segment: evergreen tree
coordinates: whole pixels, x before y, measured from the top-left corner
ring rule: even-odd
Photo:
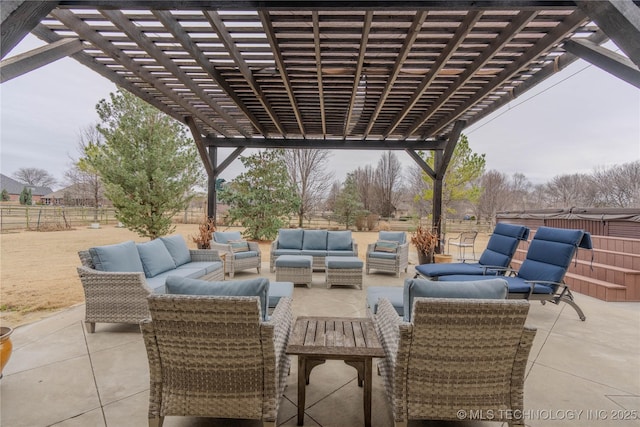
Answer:
[[[244,236],[251,239],[265,240],[271,240],[275,238],[279,229],[286,225],[284,218],[298,211],[300,203],[295,187],[287,177],[287,169],[283,156],[283,150],[266,150],[247,157],[239,157],[247,171],[238,176],[230,185],[226,185],[220,193],[220,200],[229,205],[228,218],[230,222],[238,222],[245,228]]]
[[[120,90],[110,96],[110,100],[101,100],[96,108],[101,121],[98,128],[104,139],[104,144],[90,145],[91,149],[86,151],[88,165],[98,172],[103,182],[106,196],[115,206],[117,219],[128,228],[141,236],[153,239],[173,231],[172,217],[187,207],[191,198],[190,191],[198,179],[198,161],[195,145],[186,137],[184,129],[179,123],[128,92]]]
[[[354,173],[349,173],[346,178],[342,189],[335,202],[334,213],[338,222],[344,224],[346,229],[348,229],[355,223],[356,217],[364,211],[364,207],[361,201]]]
[[[19,203],[22,205],[32,205],[32,192],[30,188],[24,187],[23,188],[19,197]]]
[[[7,190],[6,189],[2,189],[0,197],[2,201],[8,201],[10,200],[10,196]]]

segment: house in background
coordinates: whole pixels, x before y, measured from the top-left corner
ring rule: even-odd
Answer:
[[[32,195],[32,204],[40,203],[44,195],[51,193],[52,189],[49,187],[41,187],[29,185],[20,182],[2,174],[0,174],[0,191],[6,190],[9,195],[11,201],[19,202],[21,192],[22,192],[25,187],[31,189]]]
[[[44,205],[65,206],[74,206],[95,207],[96,201],[96,197],[93,193],[93,186],[87,184],[77,183],[54,192],[49,192],[42,197],[42,201]],[[98,192],[97,201],[98,207],[112,206],[112,204],[109,200],[105,199],[101,186]]]

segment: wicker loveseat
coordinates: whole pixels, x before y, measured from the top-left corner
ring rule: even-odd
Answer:
[[[137,323],[149,316],[146,298],[150,293],[164,293],[166,277],[173,276],[204,279],[210,281],[224,279],[223,264],[216,250],[189,250],[182,236],[164,237],[140,244],[129,241],[118,244],[95,247],[78,253],[82,264],[77,270],[85,293],[86,310],[85,323],[89,332],[95,332],[95,323]]]
[[[275,261],[279,255],[305,255],[313,257],[313,270],[325,270],[325,256],[345,256],[358,257],[358,252],[357,243],[353,240],[351,231],[347,230],[343,231],[313,230],[297,229],[280,229],[277,238],[271,243],[270,268],[271,272],[275,271]]]

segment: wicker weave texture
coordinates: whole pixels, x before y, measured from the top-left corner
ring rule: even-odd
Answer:
[[[355,286],[362,290],[363,281],[362,277],[363,273],[362,268],[357,269],[335,268],[327,268],[325,272],[325,281],[328,289],[329,288],[334,285],[347,286]]]
[[[164,416],[196,416],[222,418],[259,419],[267,423],[276,421],[279,403],[283,393],[290,365],[289,357],[285,353],[292,326],[291,299],[282,298],[268,322],[262,322],[258,297],[228,297],[165,295],[151,295],[149,299],[150,320],[144,321],[141,326],[148,355],[150,371],[150,386],[149,419],[161,421]]]
[[[250,269],[256,268],[259,275],[262,261],[261,258],[261,253],[258,242],[247,242],[249,246],[249,250],[257,252],[257,256],[245,258],[237,258],[234,253],[229,244],[217,243],[212,241],[210,244],[211,249],[216,250],[222,253],[226,253],[225,264],[225,273],[229,274],[230,279],[234,277],[235,272]]]
[[[369,274],[371,270],[375,270],[395,273],[397,276],[402,271],[406,272],[408,268],[408,243],[399,245],[396,253],[396,257],[392,259],[384,258],[379,258],[371,255],[375,247],[375,243],[367,245],[366,260],[366,273]]]
[[[394,419],[399,424],[411,419],[459,420],[459,410],[475,411],[494,421],[506,421],[513,425],[524,425],[523,419],[514,418],[514,414],[523,414],[524,375],[528,356],[536,331],[524,326],[529,306],[526,301],[498,300],[415,299],[412,323],[404,323],[388,300],[381,300],[375,319],[376,329],[386,355],[379,367],[391,402]]]
[[[309,285],[312,281],[312,268],[300,267],[282,267],[280,266],[276,268],[276,281],[281,282],[292,282],[295,284],[304,284]]]
[[[89,251],[79,251],[78,254],[82,264],[77,270],[82,284],[85,297],[85,322],[90,333],[95,331],[95,323],[137,323],[149,317],[148,305],[146,299],[153,291],[147,286],[145,277],[143,273],[136,273],[108,272],[95,270]],[[212,250],[190,250],[191,261],[221,261],[217,251]],[[224,274],[221,268],[202,277],[203,280],[223,280]]]

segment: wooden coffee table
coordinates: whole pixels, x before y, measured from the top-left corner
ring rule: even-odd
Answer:
[[[343,360],[347,364],[354,367],[358,372],[358,385],[365,388],[363,393],[365,426],[371,427],[372,359],[376,357],[384,357],[384,352],[377,338],[372,321],[366,318],[297,317],[286,353],[298,356],[298,414],[297,425],[303,425],[304,419],[305,397],[305,388],[309,381],[310,372],[316,366],[323,363],[328,359]]]

